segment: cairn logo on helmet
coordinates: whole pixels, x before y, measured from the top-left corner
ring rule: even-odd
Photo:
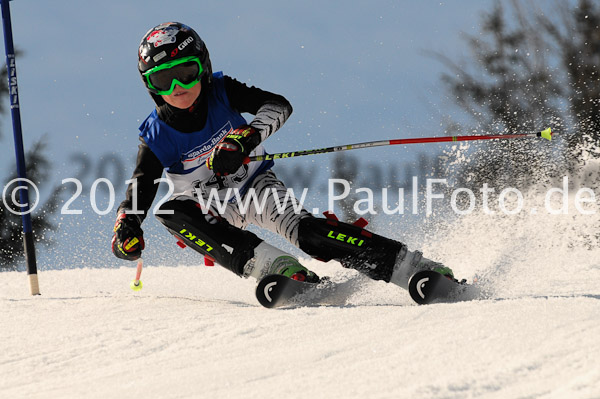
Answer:
[[[172,26],[162,29],[156,30],[149,35],[147,39],[148,42],[153,44],[155,48],[159,47],[166,44],[171,44],[176,42],[176,36],[179,31],[177,27]]]

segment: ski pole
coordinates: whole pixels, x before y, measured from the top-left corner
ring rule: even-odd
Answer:
[[[450,136],[434,137],[397,139],[367,142],[347,145],[324,148],[281,153],[269,154],[247,157],[244,163],[256,161],[272,160],[319,154],[344,151],[365,148],[394,145],[400,145],[424,143],[471,141],[504,139],[535,138],[540,137],[551,141],[553,132],[548,128],[540,132],[532,133],[506,134],[482,135]]]
[[[143,285],[140,279],[141,279],[141,275],[143,266],[143,259],[139,258],[137,265],[136,275],[135,279],[131,281],[130,286],[131,289],[135,291],[139,291],[142,289]]]
[[[40,295],[38,279],[37,266],[31,217],[30,213],[28,187],[23,181],[27,181],[26,176],[26,169],[21,121],[16,69],[16,62],[11,22],[9,0],[1,0],[1,7],[7,68],[8,82],[8,91],[10,98],[10,104],[13,126],[13,130],[19,187],[20,204],[22,218],[23,234],[23,245],[27,268],[27,272],[29,279],[31,295]]]

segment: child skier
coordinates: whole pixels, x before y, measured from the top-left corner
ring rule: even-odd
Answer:
[[[161,206],[156,216],[179,241],[240,276],[259,279],[268,274],[277,273],[302,281],[319,281],[317,275],[300,264],[296,258],[269,244],[244,228],[250,223],[277,233],[309,255],[324,261],[335,260],[376,280],[383,280],[406,288],[411,274],[422,269],[434,269],[452,278],[452,270],[423,257],[419,251],[408,251],[404,244],[367,231],[363,228],[366,223],[349,224],[339,221],[335,217],[317,218],[301,207],[295,198],[286,197],[287,189],[271,170],[273,161],[247,162],[247,157],[266,153],[261,143],[282,126],[291,114],[293,108],[284,97],[246,85],[220,72],[213,74],[208,51],[205,44],[194,30],[182,23],[170,22],[149,29],[139,45],[138,68],[144,84],[157,106],[140,127],[140,143],[133,177],[135,184],[129,184],[125,200],[120,204],[112,241],[112,251],[120,259],[137,260],[145,246],[141,224],[155,197],[158,187],[155,182],[165,170],[174,190],[173,197]],[[244,201],[248,195],[255,195],[259,204],[265,204],[261,213],[251,206],[244,213],[236,200],[225,197],[236,188]],[[212,193],[229,202],[224,212],[219,212],[215,204],[206,204]],[[255,115],[250,124],[240,115],[245,112]],[[281,213],[281,205],[287,201],[285,208]],[[131,210],[144,211],[137,215]]]

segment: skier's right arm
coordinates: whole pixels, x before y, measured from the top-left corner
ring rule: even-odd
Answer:
[[[127,189],[126,198],[119,206],[112,242],[112,250],[116,257],[127,260],[137,260],[145,246],[141,224],[148,212],[157,193],[158,184],[154,181],[162,176],[163,166],[144,141],[140,139],[143,143],[139,144],[136,165],[132,177],[136,184],[130,183]],[[126,213],[132,210],[136,210],[144,212],[140,214]],[[137,204],[132,199],[136,198]]]
[[[164,168],[157,156],[152,152],[147,144],[140,138],[141,143],[138,147],[138,151],[136,165],[131,178],[136,184],[129,183],[126,193],[126,198],[120,205],[117,213],[119,214],[128,210],[136,210],[144,212],[139,214],[141,223],[146,217],[148,212],[152,205],[158,189],[158,184],[155,180],[161,178]],[[134,188],[137,192],[134,198]],[[136,203],[133,202],[136,197]]]

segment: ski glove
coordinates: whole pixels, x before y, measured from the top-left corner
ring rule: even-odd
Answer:
[[[207,167],[219,176],[234,173],[244,164],[248,162],[248,157],[251,151],[259,145],[261,140],[259,132],[252,127],[247,125],[243,125],[228,133],[221,142],[216,145],[207,161]]]
[[[114,229],[114,235],[112,239],[112,251],[114,255],[121,259],[134,261],[140,258],[142,251],[145,247],[143,236],[143,232],[140,226],[140,220],[138,216],[133,214],[120,213],[117,218]]]

